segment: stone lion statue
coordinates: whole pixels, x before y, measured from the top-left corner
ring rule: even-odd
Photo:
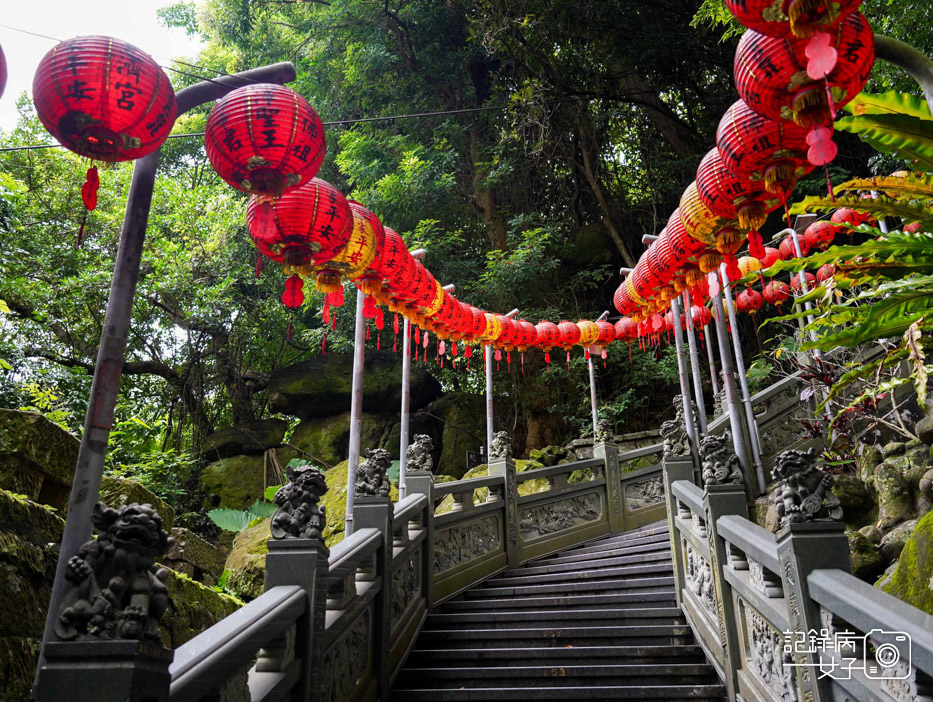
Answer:
[[[665,421],[660,427],[663,443],[663,453],[665,457],[675,457],[686,456],[690,454],[690,444],[686,429],[685,415],[682,395],[676,395],[673,400],[675,412],[674,419]],[[696,407],[692,406],[694,419],[696,419]]]
[[[406,450],[406,473],[419,472],[431,473],[433,470],[433,464],[432,453],[434,449],[433,441],[429,435],[423,434],[415,435]]]
[[[594,436],[594,443],[611,443],[613,438],[613,428],[610,422],[605,419],[599,419],[597,423],[596,430]]]
[[[771,477],[781,481],[780,494],[776,507],[781,520],[781,526],[793,523],[819,520],[837,521],[842,519],[843,511],[839,499],[831,492],[834,478],[817,467],[818,457],[814,448],[810,448],[807,452],[796,450],[787,450],[779,455]]]
[[[273,501],[278,507],[272,518],[271,525],[272,536],[277,539],[290,538],[302,538],[319,539],[326,524],[325,510],[317,504],[328,489],[325,477],[320,468],[309,463],[295,465],[290,463],[286,468],[286,476],[289,481],[274,494]]]
[[[92,512],[92,523],[99,532],[98,539],[86,542],[69,561],[65,573],[69,586],[64,596],[55,630],[59,639],[67,641],[126,639],[144,640],[161,645],[158,621],[169,606],[167,585],[168,569],[156,567],[155,560],[167,551],[173,541],[164,528],[161,516],[148,504],[131,503],[115,510],[98,501]]]
[[[511,457],[511,442],[509,433],[505,431],[499,431],[494,434],[490,450],[490,460],[499,460]]]
[[[700,443],[699,452],[702,470],[701,474],[703,485],[742,484],[743,480],[738,458],[732,449],[732,437],[730,432],[726,431],[721,435],[706,435]]]
[[[354,488],[356,497],[389,497],[391,487],[387,472],[391,464],[391,457],[387,450],[378,448],[376,449],[369,449],[364,452],[365,460],[357,467],[357,478]]]

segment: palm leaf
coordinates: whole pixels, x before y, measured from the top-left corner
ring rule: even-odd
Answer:
[[[847,387],[857,380],[864,380],[875,376],[880,370],[899,363],[908,356],[904,349],[897,349],[878,360],[865,364],[859,364],[844,374],[832,387],[826,399],[821,404],[820,410],[829,400],[833,399]]]
[[[835,129],[854,133],[863,141],[882,153],[895,155],[913,163],[922,170],[933,170],[933,123],[903,114],[870,114],[853,117],[845,117],[835,122]]]
[[[794,204],[790,209],[790,214],[798,215],[816,211],[829,212],[843,207],[869,213],[878,218],[891,216],[900,218],[908,222],[929,222],[933,217],[933,212],[928,208],[915,205],[903,200],[894,200],[889,198],[867,199],[861,199],[857,197],[838,197],[833,200],[827,198],[808,196],[802,201]]]
[[[927,291],[921,290],[892,295],[872,305],[857,309],[867,309],[859,324],[854,324],[836,333],[823,335],[818,341],[813,341],[803,344],[803,349],[828,348],[835,346],[850,347],[884,338],[903,335],[912,324],[933,312],[933,296]]]
[[[890,196],[903,195],[920,198],[933,198],[933,174],[925,174],[921,176],[896,177],[892,176],[882,176],[870,178],[854,179],[833,188],[835,194],[847,191],[880,191]]]
[[[912,94],[892,91],[887,93],[875,94],[863,92],[856,96],[844,109],[856,116],[872,114],[901,114],[911,116],[923,120],[933,120],[928,103],[924,99]]]

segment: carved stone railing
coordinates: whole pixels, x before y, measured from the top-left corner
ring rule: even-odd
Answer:
[[[848,542],[841,522],[815,521],[788,524],[776,535],[749,521],[744,487],[740,484],[697,486],[691,458],[665,460],[664,470],[677,599],[698,641],[726,683],[729,699],[788,702],[849,700],[920,701],[933,699],[933,618],[851,576]],[[896,650],[897,663],[868,672],[862,663],[866,656],[869,664]],[[847,631],[863,644],[848,653],[832,652]],[[850,675],[840,673],[847,666],[853,669]],[[874,649],[864,645],[867,636]]]

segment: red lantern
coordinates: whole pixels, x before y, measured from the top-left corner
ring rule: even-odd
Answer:
[[[831,46],[838,54],[838,61],[824,80],[812,80],[807,73],[809,59],[807,55],[808,40],[769,37],[754,31],[746,32],[739,43],[734,62],[735,83],[741,97],[753,110],[773,120],[789,119],[806,128],[830,125],[834,111],[851,101],[866,83],[874,63],[874,40],[871,28],[859,12],[848,14],[835,28],[828,31]],[[832,94],[833,105],[828,104],[827,83]]]
[[[800,273],[796,273],[792,276],[790,286],[795,294],[802,294],[803,291]],[[817,282],[816,278],[812,273],[806,272],[802,274],[805,278],[808,292],[813,289]]]
[[[824,31],[838,23],[840,19],[857,9],[863,0],[785,0],[778,2],[771,0],[726,0],[726,4],[732,13],[745,27],[772,37],[784,37],[792,34],[799,38],[806,38],[818,31]]]
[[[780,242],[778,250],[783,260],[791,260],[797,257],[796,249],[793,236],[788,235]],[[809,246],[805,238],[798,235],[798,240],[802,256],[806,256],[809,252]]]
[[[713,319],[710,311],[706,306],[693,304],[691,307],[691,313],[693,321],[693,326],[695,330],[703,329]]]
[[[770,194],[765,191],[763,185],[755,185],[749,180],[740,179],[731,173],[724,164],[717,149],[711,149],[698,166],[696,183],[701,201],[715,214],[726,219],[737,219],[741,228],[757,230],[765,223],[768,213],[778,208],[786,199],[788,193]]]
[[[49,132],[65,147],[78,154],[98,161],[113,162],[137,159],[158,149],[171,131],[177,113],[174,92],[166,75],[151,57],[134,46],[116,39],[100,36],[83,36],[63,41],[51,49],[39,63],[33,83],[33,97],[38,117]]]
[[[472,306],[471,305],[470,310],[472,317],[472,321],[471,334],[475,340],[482,337],[485,333],[487,324],[485,315],[482,310]]]
[[[779,250],[779,249],[772,247],[764,247],[765,257],[761,259],[760,258],[762,270],[766,270],[772,266],[778,261],[783,259]]]
[[[831,218],[832,223],[839,225],[848,224],[853,227],[857,227],[863,224],[867,224],[871,226],[875,226],[876,222],[870,214],[856,211],[850,208],[839,208],[833,214]],[[842,231],[851,236],[853,230],[848,227],[841,226],[836,228],[837,231]]]
[[[327,263],[345,248],[352,232],[353,218],[349,205],[343,195],[331,185],[319,179],[313,179],[307,184],[289,191],[272,203],[273,218],[271,230],[257,231],[253,224],[260,206],[266,204],[255,197],[251,199],[247,208],[247,224],[255,244],[262,254],[286,266],[286,273],[291,274],[309,275],[314,267]]]
[[[408,290],[415,274],[415,262],[401,237],[392,229],[384,227],[385,239],[382,252],[378,255],[378,274],[385,282],[385,288],[379,295],[394,307],[398,307],[398,300],[391,297]]]
[[[634,340],[637,335],[637,324],[629,317],[623,317],[614,324],[616,339],[617,339],[629,342]]]
[[[287,87],[273,84],[253,84],[238,88],[217,101],[210,114],[205,128],[205,150],[213,168],[228,184],[244,192],[276,196],[313,178],[322,164],[326,148],[323,125],[317,114],[302,96]]]
[[[806,243],[806,247],[808,251],[814,249],[825,250],[834,240],[836,233],[836,228],[831,222],[824,220],[812,222],[805,231],[803,239]]]
[[[0,47],[0,97],[2,97],[5,87],[7,79],[7,68],[5,56],[3,52],[2,47]]]
[[[687,230],[682,220],[680,208],[676,208],[669,218],[666,229],[669,246],[675,261],[685,261],[698,254],[706,248],[706,244],[690,235]]]
[[[831,263],[827,263],[820,267],[817,272],[816,277],[819,283],[823,283],[832,278],[835,273],[835,265]]]
[[[791,291],[788,285],[782,281],[772,280],[763,288],[763,295],[764,301],[772,305],[779,307],[790,298]]]
[[[753,315],[762,307],[763,302],[761,294],[752,288],[747,288],[740,294],[739,294],[736,301],[739,312],[746,312]]]
[[[520,332],[519,339],[516,345],[517,349],[522,352],[535,345],[537,340],[537,330],[535,325],[525,320],[519,320]]]
[[[787,193],[792,190],[798,178],[810,172],[813,167],[807,162],[807,130],[789,121],[769,119],[755,112],[743,100],[738,100],[726,112],[721,120],[717,132],[716,143],[723,163],[737,178],[763,184],[766,191],[773,193]]]
[[[598,335],[594,345],[604,349],[616,339],[616,330],[614,325],[604,320],[596,321],[596,323],[598,330]]]
[[[568,351],[580,341],[581,335],[579,327],[572,322],[564,320],[557,325],[559,332],[559,344],[563,349]]]
[[[633,313],[638,309],[638,305],[631,297],[628,291],[625,280],[623,281],[616,290],[613,297],[613,304],[619,313],[625,315]]]
[[[548,321],[542,321],[536,325],[536,345],[546,352],[560,343],[560,331],[558,326]]]

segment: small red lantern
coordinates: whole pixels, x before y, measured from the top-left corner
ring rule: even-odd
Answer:
[[[806,247],[808,251],[814,249],[825,250],[834,240],[836,233],[836,228],[831,222],[824,220],[820,220],[810,224],[805,231],[803,239],[806,243]]]
[[[614,324],[616,339],[629,342],[634,340],[637,335],[637,324],[629,317],[623,317]]]
[[[813,168],[807,160],[807,130],[789,121],[768,119],[753,110],[742,100],[738,100],[726,112],[719,124],[716,139],[717,148],[724,164],[736,177],[763,184],[766,191],[773,193],[787,193],[793,189],[797,179],[810,172]]]
[[[594,344],[604,350],[609,345],[616,339],[616,330],[613,324],[604,320],[596,321],[596,323],[598,330],[598,335]]]
[[[676,208],[670,217],[666,228],[668,244],[675,261],[685,261],[698,254],[706,248],[706,244],[690,235],[682,221],[680,209]]]
[[[0,49],[0,97],[2,97],[6,84],[8,74],[5,56],[1,46]]]
[[[835,273],[835,265],[831,263],[827,263],[820,267],[817,272],[816,277],[819,283],[823,283],[830,279],[832,279]]]
[[[778,249],[783,261],[790,260],[797,258],[796,248],[794,241],[794,237],[789,235],[784,238],[780,243]],[[798,235],[799,244],[802,256],[806,256],[809,252],[809,246],[805,238]]]
[[[746,288],[743,292],[739,294],[736,301],[739,312],[746,312],[753,315],[761,309],[763,302],[762,295],[752,288]]]
[[[850,208],[839,208],[833,214],[831,218],[831,222],[838,225],[848,224],[853,227],[857,227],[863,224],[867,224],[870,226],[875,226],[876,222],[870,214],[856,211]],[[851,236],[852,228],[841,226],[836,228],[837,231],[842,231]]]
[[[572,322],[564,320],[558,324],[559,335],[559,344],[563,349],[569,351],[575,345],[579,343],[581,336],[580,328]]]
[[[796,273],[792,276],[790,286],[795,294],[803,294],[803,284],[801,280],[801,273]],[[812,273],[806,272],[802,274],[805,278],[807,290],[809,291],[813,289],[817,282],[816,278]]]
[[[704,305],[697,305],[695,304],[691,306],[691,312],[694,330],[698,330],[704,328],[713,319],[710,310]]]
[[[845,17],[837,26],[829,30],[830,46],[839,55],[835,65],[823,79],[815,80],[808,76],[808,41],[794,38],[775,38],[753,31],[746,32],[739,43],[734,62],[735,83],[741,97],[753,110],[773,120],[787,119],[807,128],[829,125],[832,121],[835,110],[845,105],[855,97],[866,83],[874,62],[874,37],[870,26],[860,13],[854,12]],[[833,105],[829,104],[827,92],[832,92]]]
[[[790,287],[784,282],[776,280],[772,280],[763,288],[763,295],[764,301],[772,305],[779,307],[789,299],[791,292]]]
[[[550,350],[560,344],[560,331],[558,326],[548,321],[541,321],[536,326],[536,344],[544,353],[545,362],[550,365]]]
[[[522,352],[535,345],[537,341],[537,330],[535,325],[525,320],[519,320],[520,332],[519,339],[516,345],[517,349]]]
[[[766,270],[775,264],[778,261],[783,259],[778,248],[770,247],[764,247],[765,257],[761,259],[761,269]]]
[[[624,315],[633,313],[637,310],[638,305],[631,297],[628,292],[625,281],[623,281],[615,291],[613,299],[613,304],[619,313]]]
[[[785,0],[778,2],[771,0],[726,0],[726,5],[739,22],[748,28],[772,37],[784,37],[792,34],[799,38],[808,38],[815,32],[825,30],[835,25],[841,18],[854,11],[861,5],[862,0]]]
[[[244,192],[276,196],[313,178],[322,164],[326,149],[323,124],[317,114],[302,96],[285,86],[263,83],[243,86],[227,94],[215,104],[207,121],[205,132],[205,150],[213,168],[228,184]]]

